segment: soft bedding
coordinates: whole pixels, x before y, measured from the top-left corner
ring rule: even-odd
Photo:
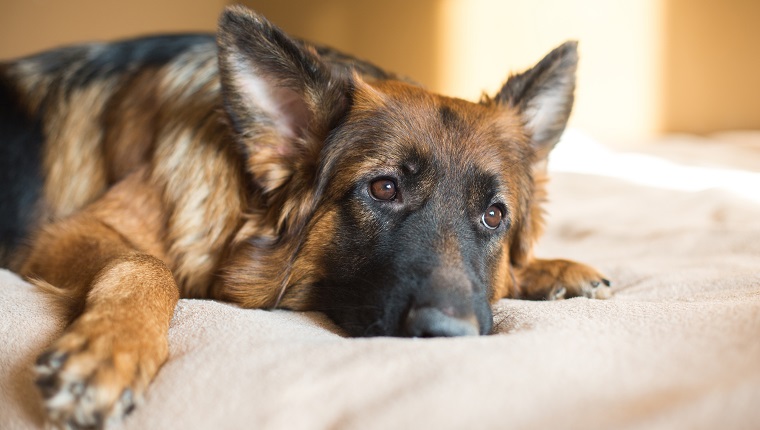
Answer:
[[[646,146],[612,150],[570,137],[553,161],[547,234],[537,249],[540,257],[565,257],[592,264],[613,280],[614,296],[606,302],[579,298],[556,302],[500,301],[495,310],[495,334],[484,337],[442,339],[348,338],[322,314],[242,309],[214,301],[181,299],[170,327],[170,355],[140,407],[115,429],[320,429],[324,428],[357,429],[567,428],[760,429],[760,186],[760,140],[760,136],[696,138],[682,136]],[[31,375],[34,358],[63,330],[64,322],[41,293],[9,271],[0,271],[0,429],[40,429],[43,415]]]

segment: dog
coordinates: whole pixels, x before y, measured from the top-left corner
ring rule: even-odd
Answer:
[[[56,298],[71,321],[64,332],[36,362],[37,381],[51,425],[66,428],[98,428],[129,413],[168,356],[167,331],[179,297],[218,299],[249,308],[322,311],[349,335],[419,337],[485,335],[492,330],[492,304],[502,298],[549,300],[573,297],[608,298],[611,283],[595,269],[574,261],[537,259],[531,250],[543,229],[547,157],[564,130],[572,108],[578,55],[575,41],[560,45],[528,71],[510,76],[499,92],[475,103],[431,93],[410,80],[340,52],[292,38],[258,14],[239,6],[223,11],[217,35],[158,36],[118,42],[67,47],[0,64],[0,146],[2,262]]]

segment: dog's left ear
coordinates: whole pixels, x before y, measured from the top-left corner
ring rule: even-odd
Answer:
[[[314,49],[290,37],[263,17],[243,7],[235,6],[226,9],[220,18],[217,40],[219,51],[219,65],[224,105],[234,129],[247,152],[247,168],[265,194],[278,190],[298,176],[308,176],[318,155],[325,136],[348,107],[350,80],[324,63]]]
[[[538,160],[544,159],[557,142],[565,128],[570,115],[574,99],[575,77],[578,59],[577,42],[568,41],[553,50],[532,68],[522,73],[511,76],[493,100],[499,105],[516,108],[522,117],[532,138],[532,144]]]
[[[576,42],[571,41],[557,47],[532,68],[522,73],[511,76],[496,96],[486,102],[516,110],[522,118],[531,140],[531,145],[534,155],[532,159],[532,181],[521,205],[521,212],[512,229],[512,239],[510,249],[510,259],[513,266],[522,268],[532,257],[532,251],[535,240],[540,236],[543,229],[543,213],[541,204],[545,197],[545,174],[549,153],[561,137],[570,115],[574,99],[575,79],[578,58]]]

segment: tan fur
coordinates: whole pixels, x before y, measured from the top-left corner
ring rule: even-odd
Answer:
[[[159,87],[161,71],[154,68],[149,68],[139,72],[116,92],[110,102],[106,105],[103,115],[103,120],[105,131],[103,146],[103,151],[108,175],[107,179],[109,184],[115,183],[146,163],[150,159],[154,138],[153,134],[157,127],[156,123],[161,104],[159,97]]]
[[[510,265],[508,252],[502,252],[499,258],[499,262],[494,268],[494,283],[489,300],[494,303],[503,298],[515,298],[520,296],[519,285],[516,285],[515,276]]]
[[[48,354],[38,360],[39,385],[43,391],[57,389],[56,394],[45,402],[52,422],[66,422],[71,414],[86,417],[81,424],[96,426],[102,426],[103,413],[119,415],[131,409],[168,355],[168,345],[166,336],[178,293],[170,272],[162,262],[147,254],[127,253],[110,259],[91,281],[84,312],[51,347]]]
[[[106,173],[100,150],[103,128],[91,119],[103,114],[103,94],[108,86],[107,82],[80,90],[76,90],[71,94],[69,104],[75,106],[88,106],[88,109],[64,109],[52,111],[45,120],[45,132],[48,144],[44,165],[47,173],[44,189],[45,201],[53,217],[64,217],[73,213],[102,194],[106,187]]]
[[[487,244],[493,284],[482,289],[491,303],[503,297],[549,299],[578,295],[601,297],[601,275],[590,267],[567,260],[536,260],[531,249],[543,230],[542,204],[545,199],[545,159],[550,147],[534,149],[521,108],[487,97],[479,104],[436,95],[409,83],[382,79],[395,77],[366,65],[349,66],[356,60],[328,54],[334,63],[322,63],[316,48],[296,44],[298,55],[283,55],[274,61],[278,73],[290,67],[303,74],[289,80],[269,77],[266,65],[241,62],[240,42],[249,32],[220,31],[219,70],[216,46],[200,43],[167,64],[98,79],[83,85],[59,84],[34,57],[0,69],[25,94],[24,105],[33,114],[43,107],[44,159],[43,224],[33,236],[18,271],[55,296],[73,322],[38,362],[39,381],[53,424],[101,427],[105,418],[127,413],[168,356],[167,329],[178,297],[215,298],[251,308],[314,310],[315,286],[327,273],[325,256],[336,250],[335,237],[341,234],[373,234],[375,220],[369,210],[359,208],[357,231],[339,232],[340,200],[368,174],[392,167],[412,171],[420,167],[407,160],[410,151],[439,163],[443,184],[428,179],[419,188],[436,197],[437,218],[428,231],[413,232],[433,237],[440,266],[430,268],[431,277],[471,296],[472,284],[465,274],[462,244],[457,242],[446,202],[474,199],[459,185],[467,168],[500,179],[500,200],[508,209],[504,221],[511,229]],[[256,86],[234,72],[257,69],[282,99],[297,102],[289,108],[298,127],[283,130],[276,112],[267,116],[246,91]],[[229,26],[242,19],[249,25],[261,24],[261,17],[235,7],[225,14]],[[463,305],[461,319],[489,330]],[[249,41],[273,50],[283,49],[264,37]],[[58,77],[65,83],[82,60],[77,60]],[[344,126],[340,135],[331,135],[339,119]],[[94,44],[93,54],[108,47]]]
[[[607,298],[611,295],[604,285],[607,281],[603,280],[603,276],[595,269],[577,262],[566,260],[550,260],[534,259],[525,267],[517,271],[521,284],[523,298],[538,300],[547,299],[561,299],[567,297],[585,296],[591,298]]]
[[[77,298],[83,305],[77,319],[38,361],[39,386],[52,395],[46,402],[51,420],[65,422],[72,413],[90,417],[89,425],[100,426],[103,414],[94,412],[122,413],[134,404],[168,354],[166,331],[180,292],[165,262],[169,261],[160,237],[164,221],[159,195],[145,180],[144,172],[138,171],[113,188],[102,198],[82,211],[42,230],[38,236],[21,272],[29,278],[43,280],[46,290],[51,291],[51,284],[68,299]]]

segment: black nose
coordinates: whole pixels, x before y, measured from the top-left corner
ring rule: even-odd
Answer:
[[[466,336],[474,336],[479,334],[478,324],[475,318],[463,319],[448,315],[439,309],[432,307],[423,307],[421,308],[414,308],[410,310],[406,318],[404,328],[408,336],[413,337],[443,337]]]

